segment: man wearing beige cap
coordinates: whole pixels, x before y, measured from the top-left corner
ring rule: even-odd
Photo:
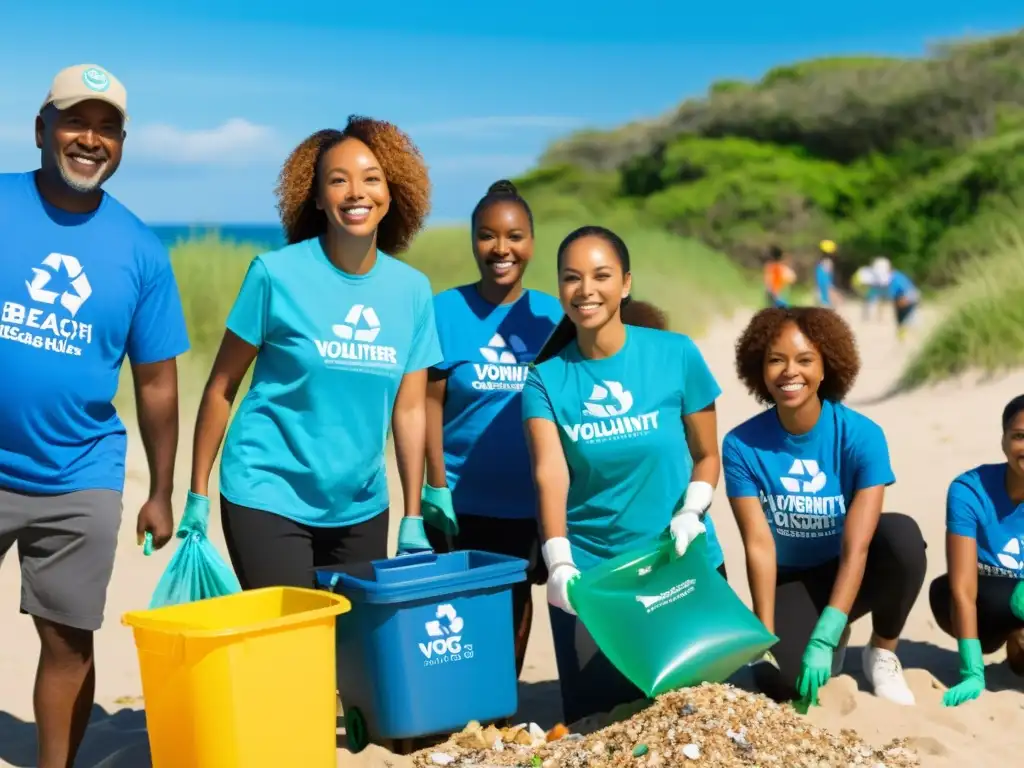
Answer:
[[[21,612],[32,616],[42,643],[34,698],[39,738],[39,768],[68,768],[72,766],[90,714],[94,694],[93,633],[102,625],[120,525],[125,474],[126,430],[112,404],[123,359],[128,356],[133,374],[139,426],[149,463],[150,493],[137,518],[138,537],[150,532],[158,548],[173,536],[172,480],[178,436],[177,356],[189,349],[182,308],[167,250],[142,222],[101,188],[119,166],[128,116],[125,86],[104,68],[87,63],[58,72],[36,118],[36,143],[41,152],[41,166],[33,172],[0,174],[0,436],[0,560],[17,543],[22,577]]]

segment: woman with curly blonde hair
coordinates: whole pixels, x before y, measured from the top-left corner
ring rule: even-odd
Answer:
[[[729,431],[722,443],[722,463],[727,495],[742,537],[754,613],[780,640],[765,663],[754,665],[755,678],[764,693],[775,698],[816,703],[818,689],[842,671],[850,623],[870,614],[874,632],[862,655],[863,670],[876,695],[902,705],[915,704],[894,650],[924,581],[927,563],[925,545],[919,526],[911,516],[883,510],[885,488],[895,482],[885,435],[880,426],[843,403],[861,368],[853,331],[836,311],[820,307],[766,308],[755,315],[736,344],[736,367],[740,379],[757,401],[770,407]]]
[[[399,531],[399,552],[429,549],[420,515],[420,484],[424,462],[426,370],[441,360],[429,281],[423,274],[397,259],[423,225],[429,208],[430,185],[422,157],[405,134],[389,123],[353,116],[343,130],[320,130],[301,143],[286,160],[277,189],[278,205],[288,245],[253,259],[239,292],[202,399],[195,430],[191,488],[187,504],[208,509],[208,482],[220,443],[225,439],[220,471],[221,516],[231,561],[244,589],[272,586],[313,586],[314,568],[387,557],[388,503],[385,449],[389,425],[393,431],[406,512]],[[236,392],[254,360],[253,382],[224,437]]]

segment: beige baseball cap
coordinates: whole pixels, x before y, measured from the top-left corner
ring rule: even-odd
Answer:
[[[116,77],[100,66],[93,64],[80,64],[65,68],[55,76],[41,109],[52,103],[58,110],[64,110],[82,101],[93,99],[104,101],[117,108],[128,121],[126,88]]]

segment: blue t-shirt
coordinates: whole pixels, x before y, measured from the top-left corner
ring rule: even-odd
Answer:
[[[532,368],[522,395],[523,420],[538,418],[556,422],[571,478],[567,502],[567,531],[576,564],[582,571],[612,557],[645,545],[668,529],[674,512],[682,506],[693,468],[682,418],[713,403],[722,392],[693,341],[687,335],[627,325],[625,346],[609,358],[590,360],[583,358],[574,340],[557,355]],[[724,561],[710,513],[706,517],[708,562],[715,568]]]
[[[829,291],[832,284],[832,273],[824,261],[819,261],[816,266],[815,272],[816,286],[818,290],[820,300],[824,303],[828,303],[830,298]]]
[[[528,374],[528,367],[564,313],[555,297],[536,291],[526,291],[513,303],[496,306],[485,301],[472,284],[444,291],[434,298],[434,308],[444,361],[435,368],[447,375],[444,411],[444,455],[448,485],[452,492],[456,513],[501,518],[535,518],[536,498],[521,415],[521,393]]]
[[[388,508],[385,449],[394,403],[403,375],[435,365],[442,359],[434,319],[430,283],[424,274],[379,251],[374,267],[364,275],[344,274],[328,260],[317,237],[254,258],[227,321],[227,328],[245,341],[259,348],[250,389],[244,398],[226,436],[220,471],[220,492],[235,504],[268,511],[311,526],[339,527],[360,524]]]
[[[1024,579],[1024,503],[1017,504],[1012,501],[1006,489],[1005,482],[1008,465],[1004,463],[980,465],[958,476],[949,486],[946,507],[946,523],[948,532],[977,540],[978,574],[1020,579]]]
[[[728,498],[754,497],[759,499],[774,536],[778,567],[789,569],[810,568],[839,557],[846,515],[856,493],[861,489],[895,483],[885,435],[875,422],[840,403],[824,400],[817,424],[804,435],[793,435],[784,430],[773,407],[732,429],[723,440],[722,458]]]
[[[127,432],[112,403],[125,355],[134,365],[164,361],[186,352],[189,346],[180,298],[167,251],[153,232],[109,194],[104,194],[97,210],[87,214],[72,214],[47,204],[38,193],[33,172],[0,175],[0,427],[0,487],[27,493],[51,494],[96,489],[123,491]]]
[[[890,299],[896,301],[905,299],[912,303],[918,301],[920,297],[917,288],[913,283],[905,274],[898,270],[894,270],[891,275],[891,279],[888,288]]]

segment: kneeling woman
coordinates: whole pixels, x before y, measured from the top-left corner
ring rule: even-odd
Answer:
[[[584,569],[649,542],[669,528],[681,554],[698,534],[706,532],[710,565],[724,571],[722,553],[707,511],[720,474],[715,405],[720,389],[694,343],[685,335],[623,323],[623,308],[631,288],[629,253],[621,238],[600,227],[585,227],[571,233],[558,249],[559,295],[565,314],[534,362],[523,391],[522,406],[544,540],[542,554],[548,570],[548,599],[565,719],[569,723],[645,696],[613,668],[578,622],[567,595],[567,584]],[[643,312],[640,323],[661,325],[659,313]],[[621,417],[628,415],[640,427],[624,431]]]
[[[983,654],[992,653],[1005,646],[1010,667],[1016,674],[1024,676],[1024,474],[1024,394],[1008,402],[1002,416],[1002,449],[1007,462],[980,465],[962,474],[953,481],[948,490],[946,513],[948,573],[937,578],[930,586],[930,601],[934,619],[943,630],[957,639],[961,660],[961,682],[945,693],[944,704],[954,706],[978,697],[985,689]]]
[[[876,423],[842,404],[859,371],[860,363],[852,331],[838,314],[822,307],[762,310],[752,320],[738,342],[736,363],[739,377],[759,402],[774,406],[738,426],[724,437],[722,455],[727,494],[743,540],[754,612],[780,639],[772,652],[778,665],[756,664],[754,673],[763,692],[779,700],[798,698],[814,703],[819,688],[841,671],[849,623],[871,613],[874,632],[863,654],[863,669],[877,696],[908,706],[915,703],[894,652],[902,629],[922,586],[926,569],[925,543],[916,521],[902,514],[881,512],[885,487],[895,482],[884,433]]]

